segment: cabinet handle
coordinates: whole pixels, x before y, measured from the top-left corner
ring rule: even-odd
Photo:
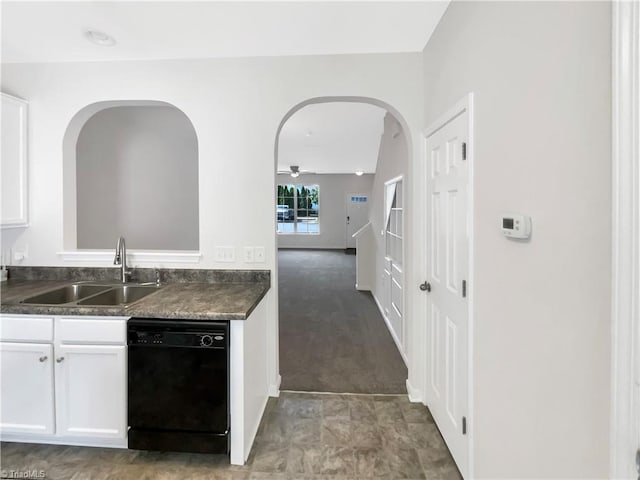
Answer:
[[[48,357],[46,356],[43,356],[39,357],[39,362],[41,362],[41,363],[46,361]]]
[[[58,363],[61,363],[64,359],[64,357],[60,357],[56,359],[57,364]]]

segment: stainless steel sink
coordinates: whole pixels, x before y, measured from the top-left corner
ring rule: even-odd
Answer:
[[[23,299],[18,303],[37,305],[72,305],[95,306],[126,306],[139,300],[162,288],[154,283],[144,284],[132,284],[88,283],[80,282],[55,289]]]
[[[94,285],[74,284],[62,287],[40,294],[29,297],[21,301],[20,303],[55,305],[71,303],[109,289],[109,286],[101,285]]]
[[[156,286],[126,285],[119,285],[111,288],[101,293],[79,301],[77,305],[98,306],[116,306],[127,305],[137,301],[155,292],[160,288]]]

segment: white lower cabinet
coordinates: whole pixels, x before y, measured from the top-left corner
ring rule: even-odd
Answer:
[[[34,316],[2,315],[0,319],[0,431],[3,440],[99,445],[126,446],[127,424],[127,384],[126,317],[57,317],[39,318]]]
[[[49,344],[0,342],[0,391],[1,395],[0,408],[0,428],[3,433],[34,434],[54,434],[54,386],[53,361],[53,346]]]
[[[124,438],[126,434],[126,369],[126,346],[86,345],[61,345],[56,348],[56,364],[55,368],[56,392],[57,431],[60,435],[99,438]]]

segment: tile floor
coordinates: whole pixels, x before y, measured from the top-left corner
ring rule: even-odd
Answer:
[[[289,480],[306,479],[457,479],[461,478],[445,445],[427,409],[423,405],[410,403],[406,396],[322,395],[283,392],[279,398],[269,400],[255,443],[246,466],[229,466],[227,456],[177,453],[145,452],[116,449],[9,443],[2,443],[0,454],[2,478],[10,478],[11,471],[42,470],[48,479],[126,480],[215,479],[234,480],[257,479]]]

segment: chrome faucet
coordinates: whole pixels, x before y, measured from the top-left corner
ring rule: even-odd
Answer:
[[[114,265],[121,265],[121,279],[122,283],[127,283],[128,279],[131,275],[132,271],[127,269],[126,258],[126,246],[124,237],[120,236],[117,243],[114,260]]]

